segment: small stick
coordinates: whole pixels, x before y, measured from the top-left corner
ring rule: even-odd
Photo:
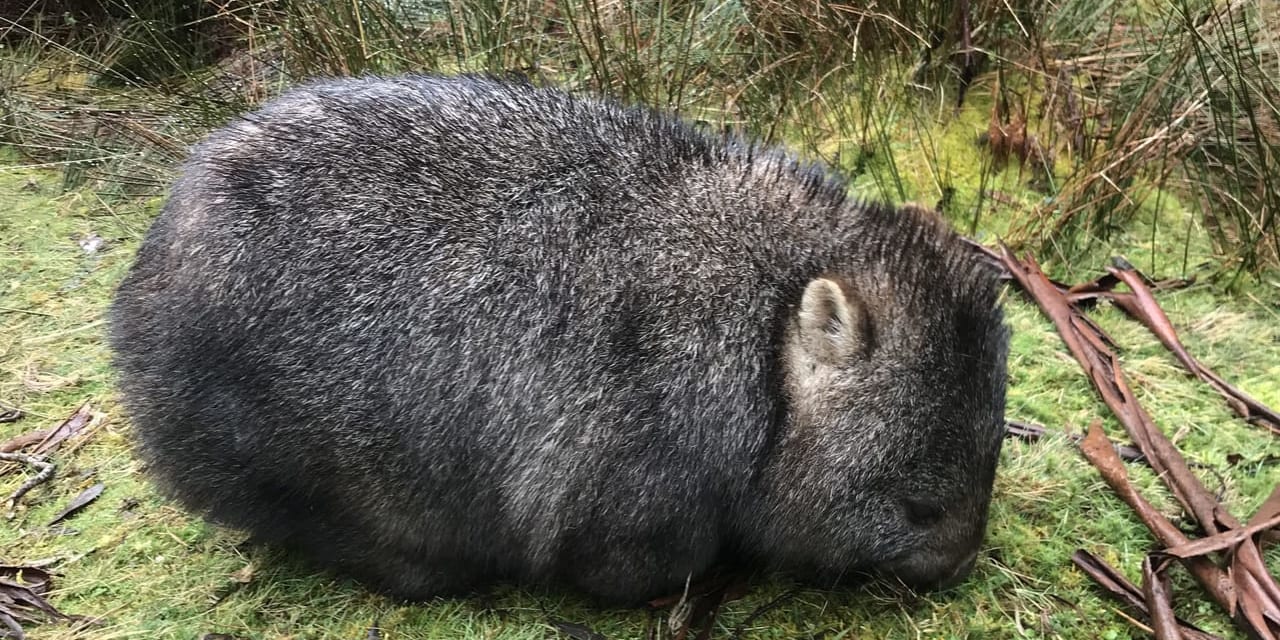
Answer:
[[[47,317],[56,317],[52,314],[34,310],[0,306],[0,312],[4,312],[24,314]]]
[[[54,342],[68,336],[78,333],[94,329],[105,324],[105,320],[99,319],[80,326],[40,336],[25,339],[21,342],[23,346],[32,346]]]
[[[1052,430],[1042,425],[1018,420],[1006,419],[1006,437],[1015,437],[1028,442],[1035,442],[1041,438],[1052,435],[1065,437],[1077,445],[1081,443],[1084,436],[1076,433]],[[1122,460],[1129,462],[1147,462],[1145,457],[1135,446],[1124,444],[1114,443],[1118,453]]]
[[[12,519],[16,514],[16,507],[18,500],[36,486],[52,479],[55,473],[55,465],[41,456],[10,452],[6,453],[0,452],[0,461],[7,461],[23,463],[38,470],[37,474],[26,481],[15,491],[8,498],[9,511],[7,518]]]
[[[51,433],[47,430],[37,430],[21,434],[3,443],[0,443],[0,453],[8,453],[18,451],[41,442]]]

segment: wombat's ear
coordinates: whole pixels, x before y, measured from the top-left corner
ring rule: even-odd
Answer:
[[[835,280],[828,278],[816,278],[808,284],[803,295],[798,315],[800,343],[815,359],[826,364],[837,365],[869,350],[871,338],[870,319],[864,306],[850,288]]]

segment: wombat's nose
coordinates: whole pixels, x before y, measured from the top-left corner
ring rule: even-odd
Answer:
[[[960,583],[969,576],[976,564],[978,552],[976,548],[956,561],[942,554],[932,555],[909,555],[902,564],[885,568],[889,573],[905,584],[921,591],[945,590]]]
[[[938,589],[945,589],[954,586],[964,580],[971,573],[975,566],[979,550],[975,549],[961,562],[956,565],[951,575],[944,578],[939,582]]]

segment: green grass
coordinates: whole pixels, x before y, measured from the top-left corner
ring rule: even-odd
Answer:
[[[270,550],[244,548],[241,534],[207,525],[157,496],[129,451],[129,426],[114,398],[100,322],[113,287],[122,275],[159,201],[111,196],[91,181],[64,193],[57,171],[23,168],[16,153],[0,155],[0,401],[27,411],[25,420],[0,426],[0,439],[55,424],[86,399],[105,415],[103,425],[74,452],[55,454],[59,475],[27,496],[16,518],[0,529],[0,559],[9,564],[61,556],[53,602],[68,613],[103,617],[104,625],[84,632],[63,624],[34,628],[39,638],[196,638],[214,632],[249,638],[362,638],[376,621],[387,638],[555,638],[554,620],[582,623],[609,638],[637,638],[666,614],[593,609],[569,594],[502,587],[487,597],[408,605],[369,594],[353,583],[316,574]],[[1016,637],[1109,638],[1142,637],[1068,560],[1075,548],[1085,547],[1137,579],[1136,569],[1153,540],[1067,440],[1053,438],[1033,444],[1009,441],[1003,453],[985,548],[972,579],[944,594],[913,595],[880,584],[834,592],[805,589],[746,626],[743,638],[993,638]],[[1210,388],[1190,380],[1145,330],[1106,307],[1093,315],[1124,347],[1123,364],[1146,407],[1192,461],[1209,465],[1208,486],[1219,487],[1236,516],[1247,517],[1280,478],[1273,456],[1280,454],[1280,441],[1234,418]],[[972,139],[986,125],[980,105],[936,126],[927,114],[913,119],[908,111],[884,122],[892,154],[873,157],[855,183],[860,190],[877,194],[896,171],[905,198],[933,203],[948,185],[957,193],[948,212],[956,223],[989,238],[1004,231],[1019,214],[1017,206],[973,220],[979,184],[1029,204],[1039,197],[1017,170],[983,171]],[[1159,296],[1192,353],[1262,401],[1280,407],[1280,275],[1268,272],[1260,280],[1209,282]],[[1113,437],[1124,438],[1047,322],[1033,306],[1011,293],[1007,312],[1014,331],[1008,416],[1077,431],[1101,415]],[[1158,211],[1152,197],[1134,223],[1072,264],[1046,254],[1047,268],[1064,278],[1091,278],[1112,253],[1122,253],[1155,276],[1178,276],[1213,258],[1204,234],[1193,233],[1198,218],[1171,194],[1162,194]],[[795,585],[774,577],[754,579],[750,596],[725,606],[715,637],[727,637],[757,608]],[[1199,625],[1230,638],[1240,637],[1182,573],[1176,571],[1177,609]],[[101,499],[59,527],[44,524],[76,494],[94,481],[106,483]],[[1149,471],[1130,465],[1135,482],[1169,515],[1177,509]],[[0,475],[0,494],[16,489],[25,473]],[[90,255],[77,242],[96,234],[104,246]],[[251,564],[255,568],[247,584],[231,578]],[[842,145],[837,139],[812,151],[821,155]],[[1268,554],[1273,571],[1280,563],[1280,552]]]

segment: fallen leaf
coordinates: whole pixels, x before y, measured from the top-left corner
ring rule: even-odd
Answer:
[[[604,636],[583,625],[569,622],[552,620],[550,624],[559,632],[575,640],[607,640]]]
[[[38,446],[35,453],[41,455],[51,452],[55,449],[64,441],[80,432],[85,426],[89,424],[93,416],[93,412],[89,403],[85,402],[47,436]]]
[[[46,571],[35,567],[12,565],[0,565],[0,620],[15,638],[26,638],[21,624],[37,624],[72,619],[51,605],[45,598],[51,587],[51,575]]]
[[[97,483],[84,490],[79,494],[61,511],[47,524],[51,526],[58,523],[74,515],[84,508],[98,499],[106,486],[102,483]]]

